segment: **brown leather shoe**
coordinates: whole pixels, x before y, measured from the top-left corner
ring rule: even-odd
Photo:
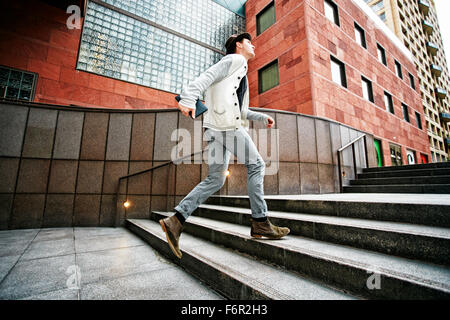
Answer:
[[[183,229],[183,226],[175,215],[168,218],[159,220],[161,226],[166,235],[167,240],[170,247],[173,253],[181,260],[182,254],[179,248],[179,241],[180,235]]]
[[[255,221],[252,218],[251,232],[251,236],[255,238],[259,238],[266,237],[270,239],[279,239],[289,234],[290,230],[289,228],[285,227],[280,227],[273,225],[267,218],[267,220],[263,222],[259,222]]]

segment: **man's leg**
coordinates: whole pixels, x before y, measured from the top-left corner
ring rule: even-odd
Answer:
[[[216,132],[212,134],[211,140],[208,145],[208,176],[193,189],[174,209],[183,216],[185,220],[197,209],[199,205],[206,201],[209,197],[220,189],[224,184],[226,180],[226,172],[228,167],[230,156],[230,152],[224,148],[222,138],[221,140],[222,132]]]
[[[251,235],[258,238],[263,236],[274,239],[278,239],[286,235],[291,231],[287,228],[274,226],[267,218],[267,205],[264,199],[264,186],[265,164],[254,143],[248,133],[243,129],[239,129],[227,135],[227,139],[224,145],[227,147],[233,146],[233,149],[229,149],[237,158],[239,163],[243,163],[246,167],[248,172],[247,181],[248,192],[251,209],[252,220]]]
[[[221,188],[225,182],[226,178],[225,173],[228,167],[230,152],[225,149],[220,138],[222,134],[221,132],[212,132],[210,129],[207,136],[209,140],[208,149],[208,176],[193,189],[175,208],[176,214],[168,218],[160,220],[161,227],[165,233],[169,245],[174,254],[181,259],[182,254],[179,248],[179,238],[183,228],[183,224],[187,218],[191,215],[193,211],[209,197]]]

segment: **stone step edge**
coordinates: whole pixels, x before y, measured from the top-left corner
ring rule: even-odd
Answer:
[[[141,237],[165,256],[188,272],[207,284],[222,295],[230,299],[249,300],[247,299],[282,300],[294,300],[291,296],[282,293],[254,279],[249,279],[243,274],[224,265],[211,260],[203,256],[199,253],[184,247],[180,247],[183,254],[182,259],[176,258],[170,249],[165,237],[154,233],[134,219],[127,219],[127,227]],[[214,276],[218,281],[214,282],[209,279],[205,279],[205,268],[214,274]],[[229,279],[228,284],[232,283],[232,288],[224,285],[219,281],[223,281],[223,274]],[[218,246],[218,250],[228,250],[234,254],[239,254]],[[224,288],[235,291],[231,292],[224,290]]]
[[[364,176],[387,177],[416,177],[429,176],[436,177],[448,175],[450,168],[437,168],[435,169],[424,169],[402,170],[371,171],[367,172],[367,171],[358,172],[358,176]]]
[[[268,216],[274,224],[290,227],[292,235],[297,235],[311,239],[333,243],[391,255],[396,255],[410,259],[416,259],[426,262],[431,262],[447,266],[450,266],[450,234],[446,237],[440,234],[433,234],[408,230],[399,230],[392,227],[382,226],[371,226],[363,223],[366,221],[359,221],[351,223],[344,220],[364,220],[351,218],[335,217],[329,217],[336,221],[326,221],[327,216],[322,216],[302,218],[300,213],[269,212]],[[201,204],[198,211],[194,212],[194,216],[198,216],[211,219],[248,226],[250,225],[250,209],[234,207],[229,207]],[[397,224],[393,222],[382,222],[376,221],[376,223],[384,225]],[[424,227],[416,224],[416,228],[438,228],[436,227]],[[418,249],[411,248],[413,244],[418,245]],[[212,212],[216,213],[211,217],[207,216]],[[370,236],[370,242],[364,239]],[[206,209],[208,213],[200,213]],[[227,213],[235,216],[226,216]],[[425,249],[430,247],[434,250]]]
[[[408,223],[412,223],[420,225],[442,227],[450,227],[450,218],[447,214],[450,210],[450,204],[424,203],[402,202],[376,201],[333,199],[294,199],[264,196],[270,211],[297,212],[326,216],[343,217],[391,222]],[[249,209],[249,196],[233,195],[221,196],[213,195],[204,203],[233,207],[241,206]],[[427,214],[413,215],[413,223],[411,220],[411,211],[427,212]],[[393,211],[397,212],[395,216],[389,213]],[[393,192],[390,196],[395,195]],[[406,222],[406,218],[410,219]]]
[[[283,219],[322,224],[329,224],[335,226],[339,226],[386,232],[409,235],[448,240],[450,240],[450,236],[448,237],[422,232],[417,232],[413,233],[406,230],[400,230],[393,228],[376,226],[364,225],[364,221],[370,222],[375,221],[380,224],[392,225],[399,224],[407,224],[416,226],[420,229],[423,225],[409,223],[403,222],[405,223],[396,222],[371,220],[369,219],[341,217],[337,216],[318,215],[316,220],[308,217],[306,218],[302,217],[302,215],[314,216],[314,214],[291,212],[268,211],[268,217],[271,218]],[[201,204],[198,208],[203,209],[219,211],[220,210],[232,213],[243,214],[251,216],[250,208],[236,207],[220,205]],[[322,218],[326,218],[328,217],[333,218],[336,220],[342,220],[342,222],[326,221],[321,221]],[[427,228],[431,228],[450,229],[450,228],[446,228],[429,226],[424,226]],[[362,220],[360,221],[346,221],[344,220]],[[285,214],[292,217],[281,216]]]
[[[408,179],[415,179],[419,180],[426,179],[449,179],[450,181],[450,175],[442,175],[438,176],[424,176],[396,177],[384,177],[386,178],[381,177],[371,178],[359,178],[351,181],[369,181],[374,182],[387,181],[385,182],[395,181],[403,179],[405,180]],[[447,184],[449,183],[444,183]]]
[[[342,258],[303,248],[295,247],[295,252],[293,247],[287,246],[286,247],[269,244],[267,240],[262,240],[251,238],[240,233],[226,230],[215,230],[212,226],[205,223],[208,219],[204,218],[194,217],[203,222],[192,222],[192,219],[185,222],[185,232],[192,233],[191,228],[198,229],[206,232],[209,236],[213,238],[212,242],[225,245],[217,242],[217,237],[214,232],[218,232],[222,236],[229,238],[237,238],[241,248],[231,248],[255,257],[255,252],[249,251],[247,246],[242,246],[243,243],[256,243],[262,246],[262,248],[269,248],[282,251],[285,258],[287,252],[308,259],[312,259],[316,263],[323,263],[332,265],[344,270],[355,277],[357,273],[362,274],[365,280],[367,274],[376,272],[382,278],[384,283],[388,282],[394,284],[398,287],[414,290],[416,294],[427,292],[434,298],[450,298],[450,288],[445,288],[440,282],[433,282],[396,271],[383,268],[370,268],[357,261]],[[316,275],[305,274],[302,270],[292,269],[293,266],[286,267],[285,263],[281,263],[274,261],[276,257],[272,255],[264,257],[260,255],[268,250],[258,250],[259,254],[257,258],[274,263],[289,270],[299,272],[302,276],[311,277],[320,281],[322,280]],[[368,297],[367,292],[361,291],[361,287],[350,289],[340,287],[345,284],[334,283],[339,279],[335,277],[330,284],[325,281],[325,285],[329,285],[333,287],[338,287],[345,291],[355,295]],[[157,219],[164,218],[170,215],[166,212],[153,211],[152,219]],[[380,296],[377,298],[396,298],[391,296]],[[373,290],[371,293],[378,294],[381,290]],[[199,235],[198,231],[192,234]],[[211,239],[203,239],[211,241]]]
[[[393,171],[409,170],[434,169],[443,169],[450,168],[450,163],[430,163],[428,164],[416,164],[412,165],[392,166],[377,167],[365,168],[362,169],[366,172],[372,172]]]

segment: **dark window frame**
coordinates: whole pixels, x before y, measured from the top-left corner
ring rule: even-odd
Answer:
[[[340,85],[343,87],[347,88],[347,81],[346,72],[345,63],[344,63],[332,55],[330,55],[330,65],[332,61],[333,62],[334,62],[340,66],[340,71],[341,81]],[[339,84],[333,80],[332,80],[334,83]],[[332,66],[331,68],[331,73],[332,71]]]
[[[261,94],[270,90],[278,86],[279,86],[280,82],[279,81],[279,68],[278,59],[275,59],[275,60],[267,64],[258,70],[258,93]],[[277,84],[263,91],[262,84],[262,73],[274,65],[276,64],[277,66]]]
[[[414,90],[416,90],[415,82],[414,77],[411,73],[408,72],[409,77],[410,87]]]
[[[391,113],[391,114],[395,114],[395,111],[393,102],[393,98],[391,94],[389,92],[385,91],[384,90],[384,95],[386,98],[387,96],[389,101],[389,105],[390,106],[386,107],[385,98],[384,100],[385,110]],[[389,110],[387,109],[388,107],[389,109]]]
[[[410,123],[409,110],[409,106],[403,103],[402,104],[401,103],[402,107],[403,118],[406,122]]]
[[[11,67],[4,65],[0,65],[1,68],[8,70],[8,78],[5,86],[0,86],[0,98],[8,99],[13,100],[27,101],[31,102],[34,101],[39,74],[35,72],[32,72],[27,70],[23,70]],[[8,97],[7,96],[9,80],[11,76],[11,72],[17,72],[21,73],[21,78],[16,98]],[[22,85],[25,75],[29,75],[33,76],[30,90],[25,90],[30,92],[30,96],[29,99],[21,99],[20,96],[21,91],[23,90]],[[13,88],[16,89],[18,88]]]
[[[421,116],[419,112],[415,111],[416,121],[417,127],[421,130],[423,130],[422,121]]]
[[[403,80],[403,77],[402,66],[396,59],[395,61],[395,66],[396,74],[399,78]]]
[[[355,30],[358,30],[359,32],[361,44],[360,44],[363,48],[367,49],[367,45],[365,31],[360,25],[355,22],[354,21],[354,26]],[[356,38],[356,34],[355,32],[355,36]],[[357,42],[359,43],[358,40]]]
[[[361,81],[366,83],[368,86],[368,94],[369,96],[367,100],[373,103],[374,103],[373,87],[372,82],[372,81],[367,78],[363,76],[361,76]],[[364,90],[363,93],[363,97],[366,99],[364,96]]]
[[[330,0],[324,0],[324,5],[325,7],[325,3],[328,3],[333,9],[333,21],[336,25],[340,27],[339,11],[339,7],[338,6],[334,1]],[[328,20],[330,20],[326,15],[326,11],[324,7],[324,10],[324,14]]]
[[[378,55],[379,50],[382,54],[381,62],[379,59],[379,56],[378,59],[383,65],[387,66],[387,62],[386,51],[378,42],[377,45],[377,57]]]
[[[276,23],[276,16],[275,3],[276,2],[272,1],[261,10],[256,16],[256,20],[257,36],[261,35],[261,34],[269,28]],[[261,27],[259,22],[259,18],[270,9],[272,8],[273,6],[274,14],[274,21],[271,25],[267,27],[263,30],[261,30]]]

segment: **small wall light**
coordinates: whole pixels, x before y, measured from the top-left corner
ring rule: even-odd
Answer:
[[[126,208],[128,208],[130,206],[130,202],[129,201],[125,201],[127,202],[124,202],[123,206]]]
[[[225,175],[227,178],[230,174],[230,172],[228,169],[225,173]]]

